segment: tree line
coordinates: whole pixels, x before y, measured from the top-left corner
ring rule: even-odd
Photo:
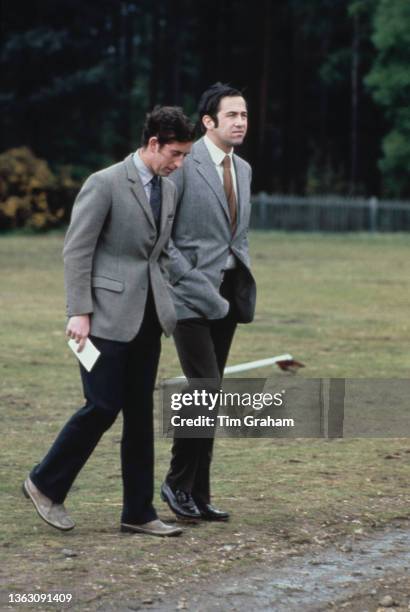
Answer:
[[[410,196],[410,3],[406,0],[237,0],[82,0],[3,0],[1,22],[0,79],[0,153],[12,147],[27,146],[54,168],[72,165],[74,177],[81,178],[94,170],[119,159],[138,146],[144,113],[155,104],[180,104],[193,118],[200,93],[217,79],[242,89],[249,105],[250,124],[248,138],[240,152],[254,167],[253,190],[299,194],[334,193],[404,197]]]

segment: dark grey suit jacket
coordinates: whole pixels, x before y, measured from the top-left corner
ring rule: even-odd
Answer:
[[[233,156],[238,190],[238,221],[236,231],[232,234],[228,204],[222,183],[202,137],[193,147],[182,167],[169,176],[177,187],[178,197],[177,210],[168,251],[170,258],[169,272],[174,302],[178,319],[197,317],[212,319],[222,318],[228,313],[229,304],[221,295],[219,290],[223,277],[224,269],[229,253],[233,253],[238,263],[238,271],[235,292],[235,300],[240,322],[249,322],[253,319],[256,299],[256,285],[250,270],[250,261],[247,237],[250,215],[250,197],[251,169],[248,163],[236,155]]]
[[[68,316],[91,313],[91,334],[102,338],[121,341],[130,341],[137,333],[142,321],[150,281],[157,311],[162,328],[167,335],[172,334],[176,323],[176,315],[168,282],[166,247],[169,239],[175,211],[176,193],[174,184],[166,178],[161,178],[162,192],[162,205],[160,231],[158,236],[150,205],[131,155],[123,161],[91,175],[84,184],[75,201],[63,251]]]

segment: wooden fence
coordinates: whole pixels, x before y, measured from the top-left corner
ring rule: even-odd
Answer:
[[[252,197],[251,228],[256,229],[273,229],[291,231],[309,231],[352,232],[357,231],[384,232],[410,231],[410,202],[391,200],[379,200],[374,197],[369,199],[359,198],[350,198],[335,196],[318,196],[302,197],[283,195],[269,195],[262,192]]]

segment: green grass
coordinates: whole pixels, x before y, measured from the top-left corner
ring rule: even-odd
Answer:
[[[67,418],[83,401],[77,365],[64,340],[65,317],[61,252],[62,234],[36,236],[8,235],[0,239],[1,288],[0,293],[0,417],[2,428],[0,535],[1,550],[0,579],[4,592],[60,589],[74,592],[76,609],[87,610],[121,601],[139,602],[146,596],[157,597],[189,579],[200,584],[208,575],[255,561],[270,561],[280,554],[312,545],[328,545],[338,536],[384,523],[399,515],[409,516],[409,480],[410,441],[406,439],[284,440],[217,440],[213,468],[213,490],[216,504],[233,512],[230,524],[208,524],[187,528],[183,538],[168,540],[118,534],[121,497],[119,458],[120,421],[106,434],[76,482],[66,504],[79,526],[72,532],[64,535],[42,524],[20,492],[21,483],[33,463],[40,459]],[[410,283],[407,235],[335,235],[267,233],[251,233],[251,250],[259,291],[255,323],[239,327],[229,359],[232,364],[289,352],[305,364],[304,377],[409,378],[410,365]],[[179,373],[179,366],[172,340],[164,338],[160,369],[160,378]],[[168,467],[170,440],[156,439],[156,491]],[[156,503],[163,519],[172,517],[158,497]],[[78,555],[68,560],[62,552],[67,547]],[[267,375],[267,369],[253,375]]]

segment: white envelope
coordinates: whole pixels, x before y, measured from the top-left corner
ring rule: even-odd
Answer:
[[[84,348],[81,352],[77,352],[78,346],[77,342],[73,339],[68,340],[68,345],[74,353],[77,358],[88,372],[90,372],[95,364],[97,360],[100,355],[100,351],[96,348],[92,342],[87,338]]]

